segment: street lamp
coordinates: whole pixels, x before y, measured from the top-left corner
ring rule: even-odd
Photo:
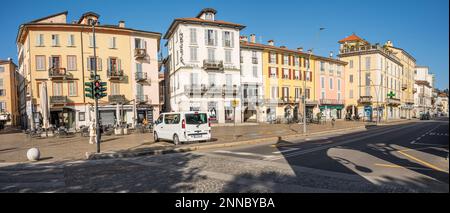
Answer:
[[[307,131],[306,126],[306,76],[305,74],[303,81],[303,97],[302,95],[303,103],[303,132],[305,135]],[[306,74],[310,74],[310,79],[311,77],[311,69],[310,71],[311,57],[313,52],[313,48],[311,48],[309,53],[308,60],[308,64]],[[320,28],[318,32],[316,34],[315,38],[318,39],[321,31],[326,29],[324,28]],[[313,45],[314,47],[314,43],[313,41]]]

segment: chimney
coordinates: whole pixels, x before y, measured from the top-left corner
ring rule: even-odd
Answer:
[[[119,23],[118,27],[121,28],[125,28],[125,21],[119,21]]]
[[[252,43],[256,43],[256,35],[255,34],[251,34],[250,37],[250,42]]]
[[[246,36],[240,36],[240,40],[246,42],[248,42],[248,37]]]
[[[329,57],[332,58],[333,58],[333,51],[330,51]]]
[[[274,40],[269,40],[268,43],[268,45],[273,46],[274,46]]]
[[[8,57],[7,60],[11,62],[12,62],[12,58],[10,57]]]
[[[298,51],[303,52],[303,47],[298,47],[297,49]]]
[[[385,45],[389,47],[393,47],[393,42],[390,40],[388,40]]]
[[[308,52],[308,54],[312,54],[312,49],[309,49]]]

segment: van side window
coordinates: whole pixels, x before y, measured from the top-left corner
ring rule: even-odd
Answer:
[[[163,115],[160,115],[156,121],[155,123],[158,124],[162,123],[163,119]]]
[[[178,124],[180,121],[180,114],[166,114],[164,120],[165,124]]]

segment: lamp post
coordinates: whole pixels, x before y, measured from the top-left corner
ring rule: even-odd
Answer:
[[[305,134],[307,133],[306,124],[306,75],[305,75],[303,79],[303,94],[302,98],[303,104],[303,133]],[[306,74],[311,74],[310,66],[311,62],[311,57],[313,52],[313,48],[312,47],[309,53],[308,60],[308,64]],[[318,39],[321,31],[326,29],[324,28],[319,28],[319,30],[316,35],[315,38]],[[314,43],[313,44],[314,46]]]

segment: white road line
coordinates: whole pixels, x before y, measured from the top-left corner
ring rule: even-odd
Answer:
[[[252,153],[244,152],[236,152],[224,150],[216,150],[218,151],[214,151],[214,153],[229,154],[239,155],[246,156],[253,156],[257,157],[270,158],[275,157],[277,156],[271,155],[264,155]]]
[[[294,151],[299,149],[301,148],[290,148],[285,150],[273,152],[271,153],[275,154],[279,154],[287,152]]]
[[[425,135],[430,135],[431,137],[432,133],[434,135],[435,133],[431,131],[433,131],[441,126],[440,123],[439,125],[429,130],[424,134],[420,137],[416,138],[416,140],[414,140],[410,143],[413,144],[421,144],[419,143],[415,143],[422,139],[422,137],[427,136]]]

